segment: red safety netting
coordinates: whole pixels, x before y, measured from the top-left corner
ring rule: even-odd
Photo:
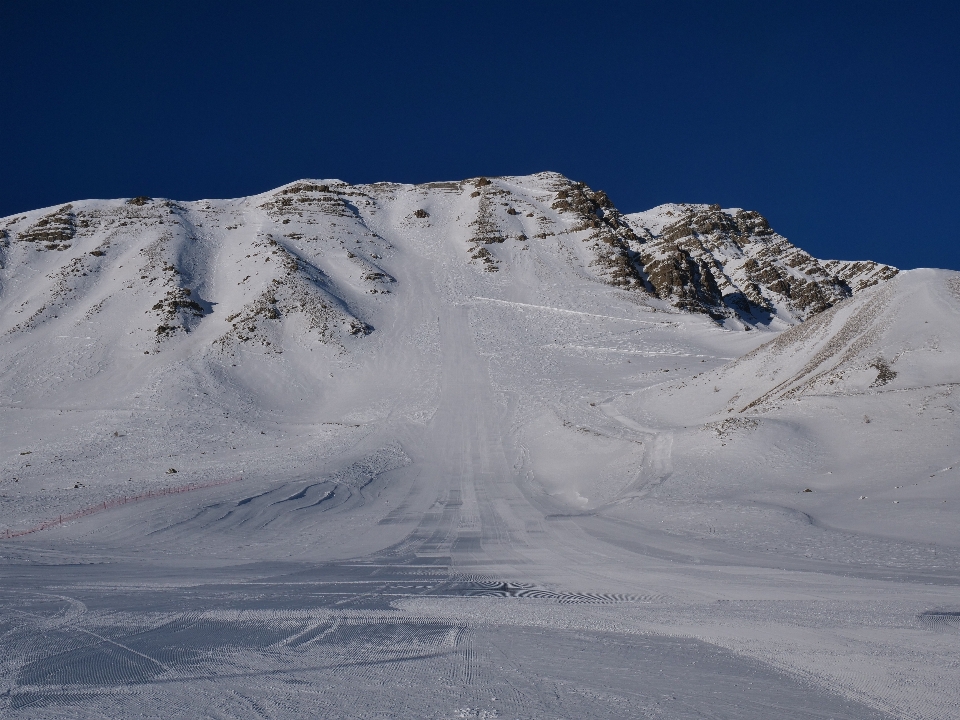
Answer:
[[[149,499],[163,496],[188,492],[227,484],[241,480],[241,475],[230,478],[199,484],[170,487],[131,496],[123,496],[94,505],[69,514],[63,514],[54,519],[48,520],[30,528],[15,531],[8,529],[0,535],[0,539],[16,538],[61,525],[66,522],[91,515],[124,505]]]

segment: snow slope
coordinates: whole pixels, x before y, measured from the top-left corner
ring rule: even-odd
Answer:
[[[13,717],[573,717],[950,717],[958,702],[953,612],[960,612],[955,447],[956,272],[913,271],[897,274],[867,265],[789,271],[831,306],[796,326],[805,309],[757,281],[767,315],[725,301],[737,279],[735,250],[695,237],[731,280],[719,296],[704,295],[698,268],[713,261],[688,249],[676,293],[654,283],[662,226],[625,218],[602,193],[546,173],[415,186],[303,181],[251,198],[190,203],[145,199],[78,202],[4,220],[0,308],[0,531],[20,532],[87,507],[103,510],[0,542],[0,708]],[[788,262],[767,248],[770,267]]]
[[[26,442],[11,442],[0,459],[0,481],[13,482],[30,512],[17,511],[11,525],[34,522],[53,504],[72,510],[100,485],[102,493],[140,492],[175,468],[201,480],[243,472],[279,472],[265,451],[285,447],[291,471],[341,442],[349,444],[402,393],[404,413],[426,419],[439,391],[435,352],[439,316],[428,303],[478,303],[476,314],[518,330],[501,333],[495,343],[514,343],[521,356],[562,342],[549,327],[525,327],[532,312],[546,325],[603,326],[612,322],[664,339],[652,353],[698,353],[683,328],[694,325],[721,339],[721,355],[734,356],[760,339],[729,340],[690,317],[668,330],[676,306],[691,309],[685,297],[653,287],[643,264],[646,250],[605,195],[551,173],[534,176],[408,186],[385,184],[353,187],[338,181],[301,181],[249,199],[187,203],[140,198],[124,201],[85,201],[4,220],[0,301],[0,393],[8,426],[25,428]],[[795,323],[796,308],[766,303],[762,328]],[[277,437],[278,422],[310,430],[302,444],[296,432]],[[829,279],[832,301],[843,296]],[[705,306],[715,319],[730,320],[722,313]],[[743,312],[735,327],[751,327]],[[53,471],[58,483],[43,480]]]
[[[266,451],[284,447],[291,472],[342,442],[349,445],[403,393],[403,413],[424,419],[432,412],[439,383],[435,357],[439,315],[429,304],[514,302],[574,309],[590,322],[615,310],[641,328],[662,322],[643,318],[673,308],[616,273],[630,259],[609,201],[556,174],[412,186],[381,184],[356,188],[337,181],[303,181],[248,199],[186,203],[138,198],[126,201],[88,201],[34,212],[4,221],[2,288],[0,295],[0,382],[6,427],[23,427],[27,441],[11,441],[0,460],[0,480],[15,487],[28,512],[18,508],[10,523],[31,523],[57,505],[69,509],[107,493],[141,492],[173,468],[196,479],[281,470]],[[593,213],[595,196],[607,207],[603,224]],[[289,431],[277,436],[278,426],[303,428],[307,435]]]
[[[960,437],[957,432],[960,341],[960,276],[950,271],[912,270],[841,303],[720,368],[643,390],[615,403],[620,412],[631,413],[674,435],[674,472],[662,498],[675,494],[717,504],[752,505],[751,513],[760,517],[759,507],[793,516],[798,538],[790,552],[882,566],[911,565],[911,558],[931,554],[930,542],[952,547],[958,544],[957,492],[960,482]],[[820,526],[860,536],[857,547],[844,548],[817,537]],[[936,562],[952,564],[952,556]],[[716,518],[717,526],[730,525]]]

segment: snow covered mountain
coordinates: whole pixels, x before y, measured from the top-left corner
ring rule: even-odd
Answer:
[[[119,346],[157,353],[176,337],[189,333],[227,352],[251,342],[280,351],[286,335],[336,344],[368,334],[396,282],[385,266],[414,235],[443,233],[453,262],[545,284],[572,273],[635,292],[638,303],[707,313],[719,320],[735,318],[747,326],[794,323],[896,273],[895,269],[874,263],[825,263],[816,260],[773,232],[756,212],[722,211],[716,206],[671,205],[624,217],[604,195],[553,173],[534,176],[408,186],[385,184],[352,186],[336,181],[301,181],[259,196],[230,201],[178,202],[148,199],[80,202],[1,220],[3,249],[2,330],[8,337],[46,327],[109,318]],[[511,276],[487,283],[493,289],[516,281]]]
[[[773,232],[756,212],[676,204],[633,215],[622,215],[604,194],[551,172],[531,176],[410,185],[351,185],[332,180],[297,182],[248,199],[184,202],[144,198],[78,202],[3,219],[0,281],[0,394],[6,426],[38,439],[8,444],[0,465],[0,482],[15,482],[22,500],[35,510],[4,520],[16,526],[41,517],[49,502],[49,474],[68,472],[65,488],[108,493],[171,481],[169,469],[201,481],[235,471],[278,478],[303,471],[371,434],[372,454],[405,463],[396,431],[377,426],[388,417],[424,422],[434,414],[444,370],[437,360],[444,324],[466,321],[494,365],[500,390],[521,399],[514,412],[518,442],[530,432],[561,441],[560,447],[522,440],[532,458],[566,458],[563,476],[583,462],[582,481],[543,479],[557,499],[593,507],[619,496],[627,467],[642,460],[631,450],[608,466],[592,440],[572,459],[565,450],[578,445],[576,409],[544,412],[557,401],[542,389],[566,363],[563,353],[580,355],[561,395],[583,384],[583,374],[598,372],[612,382],[622,372],[614,358],[627,358],[622,369],[671,372],[672,358],[699,357],[715,364],[757,348],[769,333],[729,333],[736,329],[780,330],[818,312],[831,319],[850,296],[874,297],[898,272],[886,265],[818,261]],[[309,432],[309,442],[286,436],[287,451],[266,432],[291,423]],[[470,320],[448,314],[456,307],[470,307]],[[70,494],[56,497],[69,507],[82,501]],[[822,323],[789,332],[779,343]]]
[[[625,216],[601,193],[552,173],[410,186],[309,179],[249,198],[184,202],[143,198],[78,202],[0,219],[0,623],[6,628],[0,673],[0,711],[23,717],[127,717],[155,706],[156,716],[535,717],[661,717],[681,697],[690,715],[947,718],[960,701],[954,670],[960,555],[957,429],[960,339],[958,273],[814,259],[772,231],[756,212],[676,204]],[[637,679],[651,678],[650,705],[637,705]]]
[[[83,201],[0,220],[0,402],[18,418],[42,407],[73,415],[46,461],[70,469],[81,484],[104,481],[103,453],[126,456],[114,474],[135,483],[140,463],[162,464],[155,453],[120,451],[119,429],[102,437],[84,424],[105,422],[102,413],[143,408],[143,448],[192,444],[198,433],[222,438],[221,419],[243,413],[249,420],[269,411],[288,421],[299,416],[312,398],[337,399],[331,418],[362,416],[359,368],[370,362],[387,366],[372,381],[386,396],[423,387],[415,414],[430,412],[428,382],[438,371],[423,355],[437,334],[437,315],[425,310],[431,296],[443,303],[515,303],[602,318],[613,314],[648,326],[695,314],[714,327],[780,329],[896,274],[895,269],[873,263],[820,263],[771,231],[757,213],[688,205],[663,206],[637,215],[622,215],[604,194],[550,172],[531,176],[410,185],[383,183],[355,187],[336,180],[300,181],[248,199],[184,202],[139,197],[127,200]],[[13,444],[0,467],[3,480],[38,474],[38,457],[23,459]],[[537,347],[520,347],[538,332],[488,328],[523,354]],[[199,448],[194,463],[202,475],[220,464]],[[241,448],[227,465],[248,468]],[[737,343],[748,350],[762,339]]]

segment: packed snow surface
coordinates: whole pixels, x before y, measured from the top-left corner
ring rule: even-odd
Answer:
[[[15,718],[957,718],[960,705],[960,432],[960,273],[811,259],[745,211],[677,204],[625,217],[602,195],[552,173],[415,186],[304,181],[252,198],[185,203],[150,199],[78,202],[0,220],[0,716]]]

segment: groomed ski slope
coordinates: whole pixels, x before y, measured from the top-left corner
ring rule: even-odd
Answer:
[[[299,313],[281,308],[258,340],[215,343],[231,326],[225,320],[259,294],[235,283],[264,269],[231,234],[270,222],[250,199],[217,205],[222,231],[203,219],[204,239],[175,252],[209,252],[210,261],[174,264],[210,310],[167,338],[140,319],[156,302],[131,249],[48,319],[4,338],[2,518],[7,528],[21,527],[127,493],[243,475],[238,482],[137,502],[0,544],[0,708],[11,717],[181,717],[620,718],[624,717],[953,718],[960,703],[956,658],[958,560],[957,424],[958,274],[913,270],[865,291],[787,332],[729,330],[705,315],[678,312],[662,300],[605,284],[576,233],[492,246],[500,269],[492,273],[468,254],[474,198],[460,191],[391,185],[391,198],[356,204],[356,219],[327,215],[323,229],[302,227],[320,238],[308,261],[323,272],[314,286],[285,284],[279,294],[320,292],[331,311],[326,336]],[[26,298],[50,299],[53,269],[7,249],[3,317]],[[558,228],[564,221],[522,183],[498,178],[516,208],[522,198]],[[390,281],[351,274],[355,257],[373,262]]]

